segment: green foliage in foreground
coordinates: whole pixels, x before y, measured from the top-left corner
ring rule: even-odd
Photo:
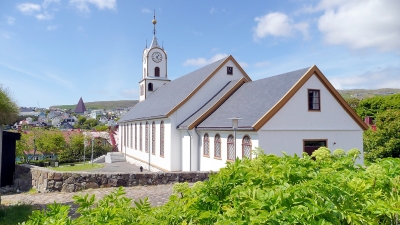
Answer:
[[[97,202],[94,196],[85,196],[75,197],[76,203],[80,205],[79,211],[82,216],[73,220],[68,217],[68,207],[55,204],[49,207],[48,211],[44,212],[35,211],[27,224],[182,224],[308,224],[392,224],[400,212],[400,159],[387,158],[370,165],[367,169],[360,166],[354,166],[355,159],[360,152],[355,148],[346,153],[342,150],[335,150],[333,156],[328,148],[321,148],[312,154],[316,161],[306,154],[302,157],[286,155],[282,157],[260,154],[254,160],[244,159],[237,159],[234,163],[230,163],[216,174],[211,175],[209,181],[199,182],[190,187],[186,182],[174,185],[174,193],[166,204],[159,207],[151,208],[147,200],[134,202],[135,207],[131,206],[131,199],[124,197],[122,188]]]
[[[0,224],[13,225],[15,225],[21,222],[28,220],[28,218],[31,214],[32,210],[32,206],[30,205],[13,205],[11,206],[4,206],[0,207]]]

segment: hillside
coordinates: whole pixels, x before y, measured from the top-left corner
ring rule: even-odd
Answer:
[[[121,100],[117,101],[104,101],[88,102],[84,102],[85,105],[87,109],[109,109],[126,108],[130,108],[134,106],[138,101],[139,100]],[[50,106],[50,108],[73,109],[71,110],[74,110],[76,106],[77,105],[56,105],[54,106]]]
[[[379,95],[388,95],[398,93],[400,93],[400,89],[388,88],[384,88],[380,89],[356,89],[340,90],[336,90],[345,98],[349,98],[354,97],[360,99],[362,99],[372,97]]]

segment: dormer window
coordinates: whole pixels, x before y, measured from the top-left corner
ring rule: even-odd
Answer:
[[[229,75],[233,75],[233,67],[229,67],[228,65],[227,70],[227,74]]]
[[[160,77],[160,68],[159,67],[155,67],[154,71],[155,77]]]

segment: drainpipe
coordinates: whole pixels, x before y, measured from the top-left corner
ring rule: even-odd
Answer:
[[[190,161],[190,166],[189,171],[191,171],[191,159],[192,161],[191,154],[192,149],[191,142],[192,136],[190,134],[189,129],[187,129],[187,132],[190,138],[190,159],[189,163]]]
[[[149,138],[148,143],[148,154],[149,152],[148,157],[148,168],[149,172],[151,171],[150,168],[150,127],[147,119],[145,119],[146,123],[145,127],[146,126],[148,125],[149,126],[148,129],[149,134],[148,135],[148,140]]]
[[[197,167],[197,171],[200,171],[200,159],[201,155],[200,150],[201,141],[201,137],[197,130],[196,126],[194,129],[198,137],[198,140],[197,153],[198,158],[197,159],[198,166]]]

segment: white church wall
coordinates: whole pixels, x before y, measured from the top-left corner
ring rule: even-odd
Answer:
[[[199,150],[200,152],[200,171],[207,171],[211,170],[213,171],[217,171],[221,168],[225,167],[227,162],[231,162],[227,160],[227,139],[230,134],[234,135],[234,131],[206,131],[208,132],[202,130],[200,133],[201,139]],[[236,157],[242,158],[242,140],[245,135],[248,135],[251,139],[252,149],[259,146],[258,135],[255,131],[237,131],[236,136]],[[221,158],[214,157],[215,152],[214,145],[214,139],[217,132],[221,138]],[[204,144],[203,139],[206,132],[209,136],[209,156],[204,156]],[[254,155],[251,157],[255,157]]]
[[[277,128],[284,130],[357,130],[361,130],[360,126],[355,122],[336,100],[315,75],[313,75],[297,92],[261,129],[262,130],[274,130]],[[320,99],[321,111],[308,111],[308,89],[315,89],[320,90]]]
[[[205,84],[183,105],[176,111],[177,115],[177,120],[178,124],[188,118],[194,111],[198,109],[202,106],[210,99],[219,91],[221,90],[223,86],[227,84],[228,81],[233,80],[237,80],[245,76],[241,72],[230,59],[219,71],[214,74],[210,80]],[[227,66],[233,67],[233,75],[227,75]]]
[[[182,145],[181,149],[182,155],[182,171],[195,171],[199,170],[199,157],[198,151],[199,147],[198,142],[198,137],[194,130],[180,130],[181,134]]]
[[[264,149],[266,153],[272,153],[280,155],[282,150],[290,154],[296,153],[301,156],[303,149],[303,140],[328,139],[327,146],[332,150],[339,148],[346,150],[353,148],[358,148],[362,153],[363,149],[363,141],[362,137],[363,131],[360,127],[342,107],[314,74],[297,92],[259,131],[260,147]],[[316,89],[320,90],[320,102],[321,110],[316,112],[314,111],[308,111],[308,89]],[[362,158],[357,162],[361,163],[363,160],[363,154]]]
[[[171,134],[170,130],[171,128],[170,121],[168,120],[149,120],[149,129],[148,133],[149,137],[148,141],[149,149],[148,153],[145,150],[145,143],[146,139],[145,132],[145,127],[146,121],[137,121],[133,123],[132,136],[127,134],[127,144],[125,147],[123,139],[120,139],[121,146],[120,151],[126,154],[133,159],[132,162],[135,160],[148,165],[150,158],[150,164],[154,167],[154,171],[160,171],[158,170],[169,171],[175,171],[175,167],[172,164],[173,160],[171,160],[172,156],[170,147],[171,145]],[[160,154],[160,127],[161,121],[165,122],[164,123],[164,158]],[[152,149],[152,125],[153,121],[155,122],[155,154],[153,154]],[[140,123],[142,123],[142,150],[140,150]],[[137,134],[135,134],[134,124],[137,123]],[[135,148],[135,135],[137,135],[137,148]],[[124,126],[120,126],[121,130],[122,136],[124,132]],[[130,131],[130,127],[129,127],[127,131]],[[147,169],[147,165],[145,168]]]
[[[271,154],[282,155],[282,151],[290,155],[296,154],[301,157],[303,150],[304,140],[327,140],[327,147],[331,149],[332,153],[336,149],[342,149],[347,151],[353,148],[357,148],[362,151],[363,145],[363,140],[362,138],[364,132],[360,131],[332,130],[331,131],[323,130],[314,131],[306,130],[289,131],[279,130],[260,130],[258,133],[260,140],[260,146],[266,154]],[[363,164],[363,153],[357,161],[358,164]]]
[[[177,119],[176,121],[177,115],[175,111],[170,117],[169,116],[170,120],[169,127],[170,127],[168,136],[169,138],[166,137],[165,141],[167,142],[168,141],[169,150],[168,152],[170,160],[171,166],[170,165],[171,171],[181,171],[182,169],[182,155],[181,150],[182,146],[181,141],[181,136],[180,131],[176,128],[178,124],[177,123]],[[166,153],[167,155],[167,150]]]

